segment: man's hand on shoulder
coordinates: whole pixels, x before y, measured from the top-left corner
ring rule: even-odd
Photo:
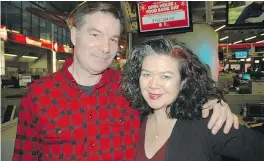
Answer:
[[[215,135],[221,128],[224,124],[225,122],[224,132],[225,134],[229,133],[229,132],[233,125],[235,129],[238,129],[239,127],[238,117],[234,114],[231,112],[230,108],[227,103],[223,102],[225,101],[220,102],[216,99],[215,99],[208,101],[205,105],[204,103],[202,114],[203,118],[207,118],[209,116],[210,110],[214,109],[213,110],[213,113],[208,124],[208,129],[211,129],[213,134]]]

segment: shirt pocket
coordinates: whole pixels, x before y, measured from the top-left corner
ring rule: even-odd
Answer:
[[[46,129],[44,133],[43,140],[41,140],[45,143],[57,143],[68,142],[72,142],[70,141],[74,139],[72,138],[71,137],[70,130],[63,129],[59,128],[54,128],[50,129]]]
[[[131,120],[131,116],[127,113],[121,109],[119,108],[114,108],[116,109],[113,109],[108,113],[112,114],[108,117],[110,117],[109,121],[109,125],[112,126],[124,126],[128,124]]]

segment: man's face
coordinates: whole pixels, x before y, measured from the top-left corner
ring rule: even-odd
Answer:
[[[72,27],[71,34],[71,39],[74,46],[75,53],[75,57],[80,63],[81,67],[92,74],[98,74],[102,72],[110,66],[118,50],[118,45],[120,34],[121,27],[119,19],[114,18],[111,14],[107,13],[99,12],[95,12],[95,13],[87,15],[83,17],[83,25],[78,29]]]

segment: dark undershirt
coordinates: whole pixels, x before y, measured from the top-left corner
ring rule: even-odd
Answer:
[[[86,91],[84,92],[88,95],[90,95],[95,85],[91,86],[85,86],[78,84],[77,85],[78,87],[84,91]]]

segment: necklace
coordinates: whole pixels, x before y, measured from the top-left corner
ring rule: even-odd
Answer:
[[[159,133],[158,124],[157,119],[155,116],[156,126],[156,131],[155,138],[158,139],[161,135]],[[166,126],[170,126],[169,127],[173,125],[171,124],[175,124],[176,120],[168,119],[165,123],[164,125]]]

